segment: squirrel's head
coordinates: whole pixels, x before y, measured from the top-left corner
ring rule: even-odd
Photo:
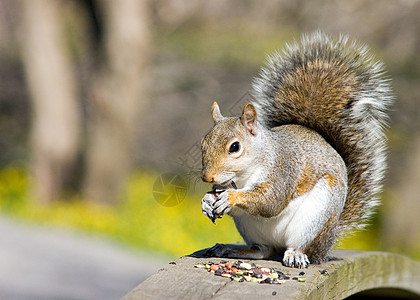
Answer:
[[[259,130],[257,122],[257,113],[253,104],[247,103],[244,107],[241,117],[223,117],[218,105],[215,101],[211,109],[214,126],[206,136],[201,140],[202,158],[202,172],[201,176],[203,181],[226,186],[233,182],[241,181],[250,174],[245,174],[250,170],[249,166],[253,163],[255,148],[252,144],[259,134]]]

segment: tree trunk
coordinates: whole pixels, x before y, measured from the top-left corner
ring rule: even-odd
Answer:
[[[53,200],[60,196],[66,175],[74,162],[78,149],[80,126],[80,119],[74,71],[64,45],[60,30],[60,2],[55,0],[21,0],[22,20],[20,31],[21,48],[27,83],[31,94],[33,109],[31,140],[34,180],[34,195],[39,201],[48,202]]]
[[[149,62],[150,31],[148,19],[147,1],[132,0],[110,1],[97,1],[104,23],[104,58],[93,84],[90,97],[89,136],[87,152],[87,172],[85,184],[85,195],[88,199],[98,202],[112,203],[117,199],[131,166],[134,135],[135,129],[141,120],[140,114],[144,105],[146,85],[149,74],[148,66]]]

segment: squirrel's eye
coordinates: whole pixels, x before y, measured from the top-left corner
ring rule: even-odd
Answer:
[[[235,142],[233,143],[232,143],[229,149],[229,153],[235,153],[239,151],[240,149],[240,144],[239,142]]]

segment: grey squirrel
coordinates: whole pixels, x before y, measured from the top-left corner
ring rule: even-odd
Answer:
[[[362,228],[379,203],[376,195],[381,191],[386,162],[384,129],[388,122],[387,111],[393,100],[389,79],[385,78],[383,64],[373,59],[367,48],[342,36],[335,40],[320,31],[302,37],[301,43],[290,45],[281,53],[276,53],[268,58],[267,64],[253,81],[252,94],[253,102],[245,104],[241,117],[223,117],[216,101],[211,108],[214,126],[202,140],[202,180],[214,184],[213,191],[206,194],[202,200],[202,213],[213,221],[225,214],[231,215],[239,232],[250,249],[237,249],[218,243],[208,251],[209,255],[221,257],[260,259],[272,257],[284,251],[283,264],[290,267],[306,268],[310,263],[320,263],[326,260],[328,252],[339,237],[349,230]]]

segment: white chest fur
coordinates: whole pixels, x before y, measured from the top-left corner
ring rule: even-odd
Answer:
[[[245,212],[239,215],[233,216],[237,228],[240,233],[248,245],[256,244],[265,245],[276,248],[288,248],[301,249],[309,242],[314,239],[328,219],[330,215],[331,203],[331,190],[325,179],[320,179],[313,189],[303,195],[292,199],[284,210],[277,217],[267,218],[251,215]]]

